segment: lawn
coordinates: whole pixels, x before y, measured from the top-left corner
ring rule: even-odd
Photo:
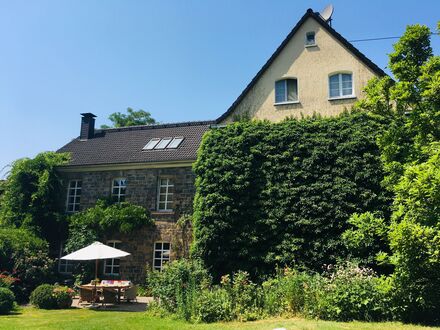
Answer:
[[[349,330],[354,329],[376,329],[380,330],[415,329],[435,329],[427,327],[408,325],[403,325],[399,323],[366,323],[356,322],[344,323],[308,320],[296,318],[292,319],[274,319],[252,322],[238,323],[240,322],[206,324],[192,324],[174,320],[152,317],[143,312],[96,311],[83,309],[57,310],[49,311],[36,309],[28,307],[20,309],[12,315],[0,316],[0,329],[102,329],[164,329],[177,330],[193,329],[197,330],[238,329],[259,329],[263,330],[283,327],[287,329],[321,330],[328,329],[334,330],[339,329]]]

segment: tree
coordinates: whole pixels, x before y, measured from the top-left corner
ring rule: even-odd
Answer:
[[[425,25],[408,26],[404,35],[394,46],[394,51],[390,56],[389,67],[398,81],[393,81],[388,77],[372,80],[366,87],[366,98],[358,103],[357,107],[385,116],[390,120],[389,126],[378,139],[381,156],[387,174],[383,185],[395,195],[390,219],[385,222],[389,224],[387,237],[383,236],[382,226],[380,234],[370,239],[371,242],[388,242],[390,251],[387,259],[381,254],[381,260],[387,260],[393,264],[394,272],[391,277],[394,288],[394,300],[403,320],[423,322],[440,320],[440,207],[440,57],[433,55],[430,40],[431,31]],[[369,234],[374,232],[372,225],[379,224],[378,220],[365,214],[356,218],[355,229],[346,232],[346,237],[353,239],[360,237],[368,230]]]
[[[157,122],[151,116],[150,112],[147,112],[141,109],[136,111],[129,107],[127,109],[127,115],[119,112],[112,113],[108,118],[113,124],[112,126],[102,125],[101,124],[101,128],[109,128],[114,127],[114,128],[130,126],[143,125],[153,124]]]
[[[23,228],[28,229],[39,236],[49,241],[49,243],[58,242],[67,229],[64,217],[59,211],[61,191],[62,187],[60,178],[56,170],[57,166],[64,164],[69,160],[69,155],[64,153],[44,152],[39,154],[33,159],[25,158],[16,160],[13,164],[4,187],[4,193],[1,198],[0,215],[0,225],[18,228]]]

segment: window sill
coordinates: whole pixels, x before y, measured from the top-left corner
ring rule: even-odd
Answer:
[[[328,101],[340,100],[351,99],[356,99],[356,96],[354,95],[348,95],[346,96],[334,97],[328,98]]]
[[[316,44],[305,45],[305,48],[311,48],[319,46],[315,43]]]
[[[300,104],[300,101],[290,101],[286,102],[282,102],[274,103],[274,106],[285,105],[296,104]]]
[[[172,211],[151,211],[151,214],[154,215],[173,215],[175,212],[171,210]]]

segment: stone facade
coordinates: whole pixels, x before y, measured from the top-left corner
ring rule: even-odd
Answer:
[[[174,259],[187,254],[187,244],[190,234],[190,229],[183,230],[177,224],[177,220],[184,214],[191,214],[195,189],[194,183],[195,177],[190,167],[176,167],[174,168],[152,168],[121,170],[89,171],[71,171],[65,172],[61,170],[61,175],[65,193],[63,200],[67,202],[67,193],[69,182],[73,180],[81,180],[82,184],[80,206],[80,210],[93,207],[98,199],[111,196],[112,184],[114,179],[123,178],[127,179],[125,201],[142,206],[149,210],[155,222],[155,226],[146,226],[130,234],[118,234],[104,238],[105,242],[112,240],[120,241],[120,248],[130,253],[130,257],[120,259],[119,275],[113,275],[109,276],[104,274],[104,262],[100,263],[99,278],[118,278],[127,279],[137,283],[142,283],[145,279],[147,267],[151,267],[153,263],[154,247],[155,242],[166,242],[171,244],[170,259]],[[158,186],[160,178],[170,178],[174,184],[173,205],[173,211],[157,211]]]

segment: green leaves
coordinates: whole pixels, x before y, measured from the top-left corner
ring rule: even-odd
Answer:
[[[131,204],[127,202],[111,204],[104,200],[98,200],[95,206],[84,211],[72,215],[69,220],[69,238],[66,244],[66,250],[71,251],[81,248],[106,235],[117,233],[129,233],[145,225],[152,225],[153,221],[150,216],[149,212],[143,207]]]
[[[101,128],[109,128],[114,127],[114,128],[130,126],[143,125],[153,124],[156,123],[155,119],[151,117],[151,113],[141,109],[136,111],[129,107],[127,110],[127,114],[125,114],[118,112],[113,113],[109,116],[109,120],[113,123],[113,126],[101,125]]]
[[[349,227],[347,221],[352,213],[379,209],[386,214],[389,201],[388,193],[381,188],[383,174],[376,139],[387,122],[385,117],[363,113],[352,113],[329,119],[312,118],[301,120],[289,120],[276,124],[265,122],[240,122],[209,132],[204,138],[194,170],[197,175],[194,224],[195,240],[192,249],[193,255],[202,257],[215,277],[240,269],[253,275],[271,273],[277,265],[296,264],[318,270],[322,265],[347,255],[340,234]]]
[[[27,228],[46,239],[51,243],[59,240],[59,238],[65,234],[62,216],[59,212],[60,198],[62,188],[59,175],[56,170],[57,166],[67,163],[69,159],[69,154],[50,152],[39,153],[34,159],[25,158],[17,160],[13,163],[6,183],[4,186],[4,194],[1,200],[1,209],[0,221],[5,225],[20,228]]]

